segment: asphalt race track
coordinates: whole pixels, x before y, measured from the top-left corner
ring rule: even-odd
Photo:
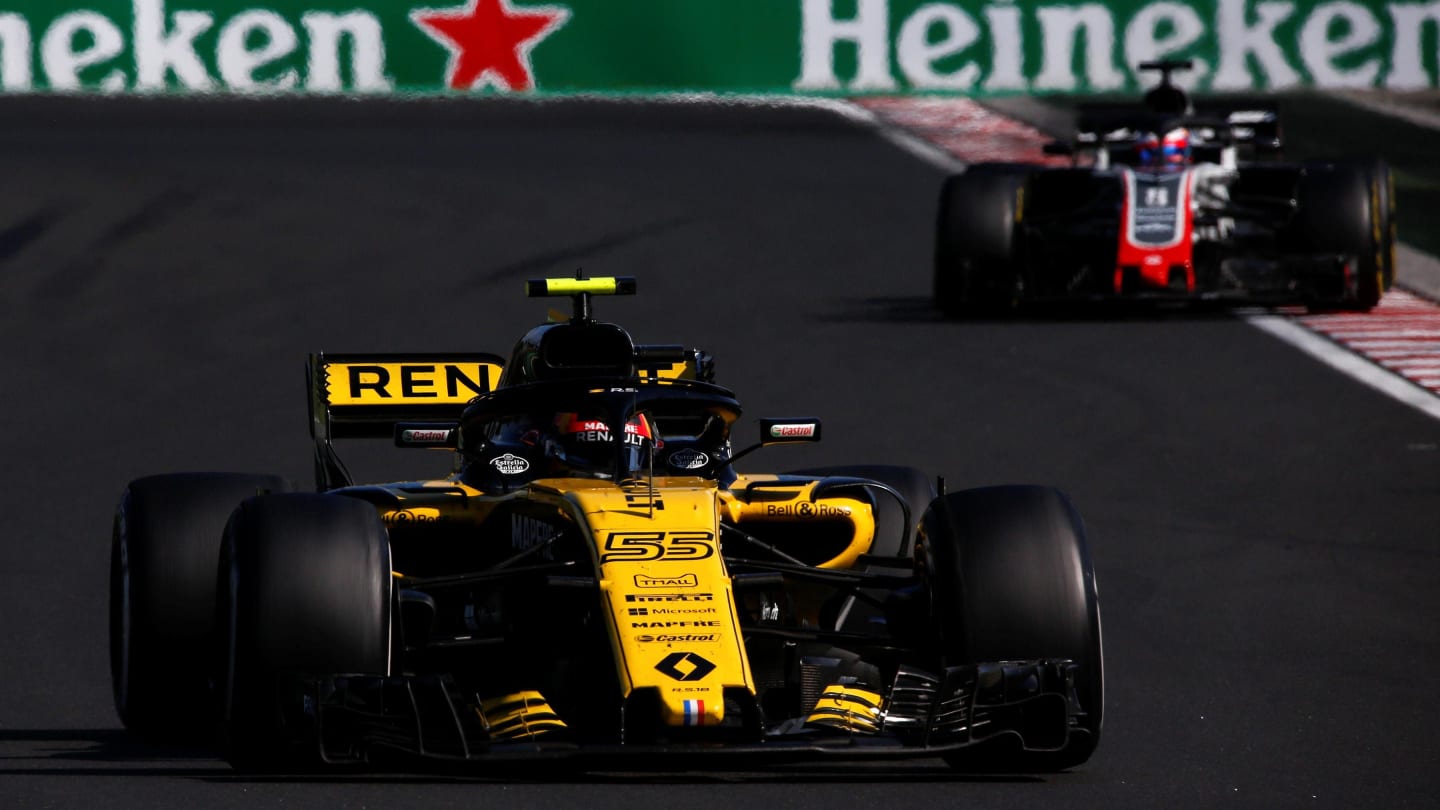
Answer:
[[[33,98],[0,103],[0,345],[4,347],[0,453],[8,514],[0,558],[0,807],[455,807],[1068,807],[1431,807],[1440,789],[1440,700],[1440,423],[1334,372],[1238,319],[1219,314],[946,323],[927,304],[937,171],[862,126],[821,111],[591,102],[559,104],[77,102]],[[185,468],[268,471],[311,482],[302,366],[308,351],[486,350],[502,353],[547,307],[521,297],[522,279],[575,271],[638,276],[640,297],[599,301],[598,313],[630,326],[639,341],[706,346],[752,416],[814,414],[826,418],[825,444],[751,456],[747,470],[849,462],[907,463],[945,474],[950,488],[1009,482],[1050,482],[1069,491],[1087,519],[1102,593],[1108,681],[1107,725],[1097,756],[1073,773],[1042,777],[955,778],[936,760],[881,767],[834,764],[760,772],[603,773],[509,772],[511,777],[241,778],[202,751],[162,749],[129,741],[112,711],[106,647],[107,566],[113,504],[128,478]],[[373,449],[356,471],[372,478],[445,471],[445,459]]]

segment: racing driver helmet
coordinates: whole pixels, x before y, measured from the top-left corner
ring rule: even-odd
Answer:
[[[1187,128],[1177,128],[1168,131],[1162,137],[1153,132],[1140,134],[1136,139],[1135,145],[1138,165],[1151,168],[1178,169],[1187,166],[1191,163],[1191,134]]]
[[[545,440],[545,454],[558,474],[605,479],[612,478],[616,470],[617,450],[615,437],[607,422],[597,415],[572,413],[558,413]],[[636,414],[626,423],[618,450],[621,475],[638,475],[649,466],[656,441],[653,426],[645,414]]]

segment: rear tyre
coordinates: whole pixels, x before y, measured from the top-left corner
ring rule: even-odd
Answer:
[[[226,529],[219,567],[220,675],[221,751],[234,766],[247,770],[302,768],[319,764],[318,743],[311,728],[287,707],[297,705],[307,677],[347,674],[388,675],[390,670],[392,582],[388,536],[372,505],[340,496],[317,494],[291,494],[248,499],[235,511]]]
[[[934,297],[941,311],[951,317],[1002,315],[1014,310],[1019,304],[1020,280],[1017,250],[1017,215],[1020,209],[1024,185],[1031,169],[1007,164],[977,164],[961,174],[947,178],[941,190],[937,220],[934,265]]]
[[[1355,277],[1352,294],[1340,304],[1343,309],[1367,311],[1375,306],[1387,284],[1387,272],[1393,277],[1393,266],[1387,271],[1385,235],[1390,225],[1381,225],[1383,206],[1379,204],[1380,182],[1367,167],[1350,162],[1306,164],[1300,175],[1297,191],[1297,212],[1289,230],[1293,249],[1310,253],[1332,253],[1352,258]]]
[[[209,660],[204,653],[212,647],[215,630],[215,568],[226,520],[239,502],[256,494],[287,491],[290,485],[281,477],[226,473],[181,473],[140,478],[130,483],[121,496],[113,525],[109,617],[111,675],[116,709],[125,727],[135,734],[161,742],[191,742],[204,739],[212,728]]]
[[[1076,663],[1075,692],[1082,712],[1062,750],[1043,752],[991,747],[954,754],[947,760],[956,768],[1036,772],[1062,770],[1088,761],[1099,741],[1104,712],[1104,675],[1099,606],[1094,573],[1081,519],[1069,500],[1056,489],[1033,486],[1005,486],[954,492],[935,501],[923,520],[918,561],[926,584],[941,657],[948,665],[1017,659],[1068,658]]]
[[[1373,227],[1376,246],[1379,253],[1378,259],[1382,272],[1382,291],[1387,291],[1393,286],[1397,262],[1396,249],[1398,242],[1398,231],[1395,216],[1395,188],[1393,172],[1387,161],[1382,158],[1375,158],[1362,161],[1369,175],[1372,192]]]

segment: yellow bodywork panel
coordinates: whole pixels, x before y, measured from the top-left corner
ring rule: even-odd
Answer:
[[[431,405],[463,405],[478,395],[493,390],[497,384],[502,370],[500,365],[476,362],[326,362],[324,366],[325,402],[335,406],[367,405],[402,406]]]
[[[613,295],[622,292],[622,283],[615,277],[596,277],[584,279],[564,278],[547,278],[527,285],[527,291],[530,296],[545,295],[549,296],[587,294]],[[632,287],[634,282],[627,279]]]
[[[807,481],[783,486],[765,486],[751,492],[748,501],[729,494],[723,499],[727,519],[743,530],[749,524],[781,524],[798,530],[836,523],[836,535],[848,540],[842,545],[837,545],[822,559],[809,561],[821,568],[840,569],[852,567],[861,555],[869,551],[874,541],[875,527],[873,509],[868,501],[846,495],[814,498],[816,483]],[[770,484],[779,482],[777,475],[742,476],[731,488],[731,492],[743,492],[747,484]]]
[[[879,730],[883,697],[878,693],[865,689],[837,684],[827,687],[806,719],[806,725],[831,727],[853,732],[872,734]]]
[[[658,694],[662,721],[670,726],[718,726],[725,720],[724,690],[731,687],[755,693],[731,580],[721,554],[721,520],[743,531],[768,531],[795,554],[803,554],[816,531],[824,528],[825,546],[811,563],[827,569],[850,567],[872,545],[875,529],[872,506],[861,497],[827,495],[816,499],[814,482],[783,483],[772,476],[749,478],[724,491],[713,481],[691,476],[660,476],[647,483],[616,484],[606,479],[540,479],[505,495],[487,495],[451,479],[395,491],[397,506],[381,509],[381,518],[389,527],[438,521],[480,525],[500,507],[519,500],[533,509],[553,506],[555,521],[573,523],[587,537],[623,695],[629,697],[636,689],[653,689]],[[479,710],[488,727],[531,736],[546,728],[548,705],[538,693],[520,693],[485,703]],[[842,713],[861,715],[865,692],[817,705],[814,722],[828,724]],[[764,552],[745,549],[745,540],[734,540],[737,555],[768,559]],[[862,732],[866,724],[857,718],[843,727]],[[766,486],[745,489],[743,483],[766,480]]]
[[[695,485],[650,487],[572,489],[565,496],[588,527],[600,577],[600,589],[624,695],[641,688],[655,688],[660,698],[662,722],[672,726],[715,726],[724,720],[724,688],[733,686],[754,692],[729,577],[719,551],[718,492],[714,484],[691,478]]]
[[[639,369],[638,376],[642,379],[686,379],[691,380],[696,379],[697,370],[693,362],[685,361],[671,363],[665,366],[653,369]]]
[[[482,701],[476,710],[487,731],[495,740],[508,740],[531,739],[567,729],[566,725],[538,691],[529,690]]]

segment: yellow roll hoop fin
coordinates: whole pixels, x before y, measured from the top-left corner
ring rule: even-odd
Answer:
[[[570,296],[583,294],[600,295],[633,295],[636,291],[636,282],[634,277],[600,277],[586,279],[564,278],[552,278],[526,281],[526,293],[528,297]]]

